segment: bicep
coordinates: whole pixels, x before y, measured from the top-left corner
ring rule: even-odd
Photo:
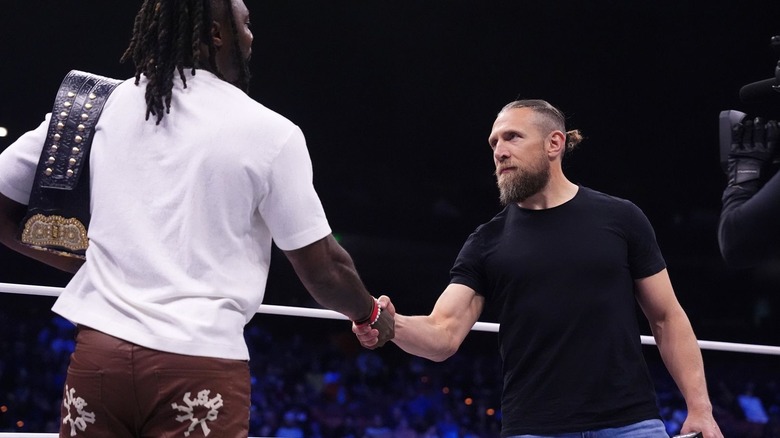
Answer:
[[[655,274],[644,278],[635,280],[635,288],[636,298],[644,314],[651,323],[665,319],[671,311],[679,306],[667,270],[664,269]]]
[[[467,335],[480,316],[484,307],[484,297],[478,294],[468,286],[452,283],[444,291],[438,299],[430,315],[436,324],[441,325],[453,336],[461,340]]]
[[[335,259],[338,259],[341,252],[338,251],[340,247],[331,234],[299,249],[283,251],[284,253],[301,279],[303,280],[307,277],[312,275],[328,265]]]

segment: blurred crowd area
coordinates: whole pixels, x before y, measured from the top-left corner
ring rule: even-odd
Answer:
[[[456,355],[444,362],[437,363],[407,355],[393,344],[371,352],[360,347],[346,321],[258,315],[247,325],[246,336],[251,353],[252,401],[250,436],[260,437],[443,438],[499,437],[501,423],[500,400],[501,376],[495,333],[473,332]],[[48,306],[0,306],[0,322],[2,329],[0,360],[0,432],[57,432],[62,389],[69,355],[73,348],[74,326],[51,313]],[[716,417],[726,437],[780,437],[780,356],[704,351],[705,364]],[[649,366],[657,387],[659,407],[670,434],[678,433],[686,414],[684,402],[661,362],[655,347],[648,345],[645,349]]]

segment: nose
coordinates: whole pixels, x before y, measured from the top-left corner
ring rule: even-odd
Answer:
[[[494,148],[493,152],[494,156],[494,160],[497,162],[502,162],[509,157],[508,149],[505,144],[502,140],[498,140]]]

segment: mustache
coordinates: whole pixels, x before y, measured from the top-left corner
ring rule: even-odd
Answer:
[[[494,176],[498,177],[502,171],[512,168],[518,168],[518,166],[513,163],[508,163],[508,164],[496,167],[496,168],[493,173]]]

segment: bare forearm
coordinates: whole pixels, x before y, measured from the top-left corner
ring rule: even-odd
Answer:
[[[454,342],[443,327],[436,324],[431,316],[407,316],[395,314],[395,337],[392,341],[407,353],[439,362],[451,357],[457,349],[459,342]]]
[[[371,313],[374,301],[361,280],[350,256],[335,240],[331,235],[300,250],[287,252],[288,257],[305,287],[314,299],[321,305],[345,315],[354,321],[362,319]]]
[[[705,438],[722,438],[723,436],[713,416],[712,408],[707,389],[701,352],[689,320],[687,316],[677,300],[667,270],[663,270],[654,275],[636,280],[636,292],[638,301],[648,319],[660,353],[667,368],[677,385],[685,400],[688,410],[688,415],[681,429],[681,433],[701,432]]]
[[[323,306],[339,312],[354,320],[358,320],[366,317],[370,313],[373,306],[373,302],[369,293],[366,289],[350,259],[335,260],[326,274],[308,282],[306,286],[314,299]]]
[[[653,327],[653,333],[663,360],[670,374],[674,379],[686,402],[689,411],[702,411],[711,412],[712,408],[707,389],[702,357],[701,352],[687,316],[683,313],[671,317],[666,321]]]

